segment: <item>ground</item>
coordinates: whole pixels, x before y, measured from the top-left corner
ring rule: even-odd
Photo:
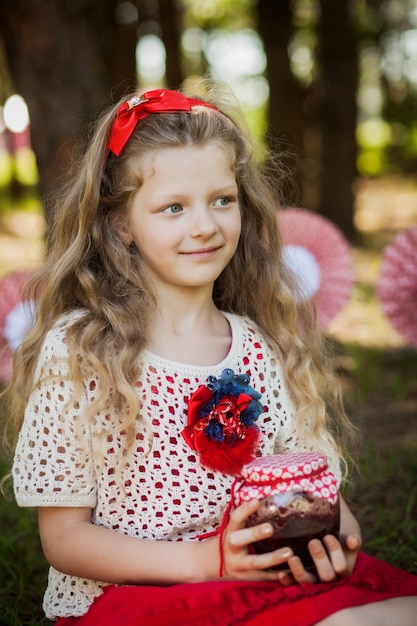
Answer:
[[[417,186],[412,182],[388,180],[384,181],[362,181],[357,185],[356,223],[366,245],[353,249],[353,253],[356,288],[350,302],[330,326],[331,334],[340,341],[361,347],[366,358],[362,365],[363,385],[359,384],[355,403],[358,421],[373,442],[384,448],[417,446],[417,372],[416,367],[417,349],[407,345],[400,335],[394,330],[382,312],[378,302],[374,296],[374,286],[378,275],[381,253],[398,232],[417,225]]]

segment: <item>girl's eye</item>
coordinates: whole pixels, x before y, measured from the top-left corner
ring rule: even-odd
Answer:
[[[176,214],[181,212],[183,210],[180,204],[173,204],[164,209],[164,213],[172,214]]]
[[[215,206],[219,206],[223,207],[228,206],[228,205],[231,201],[231,198],[229,197],[221,197],[217,199],[214,204]]]

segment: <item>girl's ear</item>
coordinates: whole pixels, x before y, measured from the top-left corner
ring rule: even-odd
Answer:
[[[110,226],[120,237],[125,244],[125,245],[129,246],[132,244],[133,240],[128,223],[127,224],[126,218],[119,213],[115,213],[109,212],[109,220]]]

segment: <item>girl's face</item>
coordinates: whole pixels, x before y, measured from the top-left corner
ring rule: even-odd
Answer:
[[[202,146],[176,147],[153,152],[140,163],[144,182],[134,196],[123,235],[127,243],[135,243],[148,267],[156,289],[168,286],[178,288],[191,288],[212,287],[214,282],[232,258],[238,245],[241,229],[241,219],[238,201],[238,190],[230,156],[219,144],[213,142]]]

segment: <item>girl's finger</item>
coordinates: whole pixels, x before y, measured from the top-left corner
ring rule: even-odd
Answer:
[[[288,570],[280,570],[278,573],[278,579],[280,583],[284,586],[288,586],[292,584],[295,582],[293,577]]]
[[[331,560],[322,542],[317,539],[312,539],[308,545],[310,554],[313,559],[319,579],[323,582],[330,582],[336,580],[336,573]],[[339,547],[340,552],[344,560],[343,551],[338,541],[335,539]]]
[[[324,537],[323,541],[328,553],[329,558],[331,562],[335,573],[339,576],[343,576],[348,574],[348,566],[346,556],[340,543],[337,538],[332,535],[328,535]]]
[[[244,527],[246,519],[256,511],[260,505],[260,501],[255,499],[244,503],[235,508],[232,512],[228,524],[228,528],[231,530],[235,530]]]
[[[288,562],[288,561],[293,555],[292,549],[287,548],[281,548],[271,552],[260,554],[249,554],[245,557],[246,567],[252,570],[256,570],[260,569],[265,570],[270,570],[278,566]],[[278,579],[279,570],[277,568],[274,576]]]
[[[305,569],[303,564],[301,560],[298,556],[293,556],[288,560],[288,564],[294,581],[300,584],[308,582],[308,583],[312,583],[317,582],[317,577],[313,574]]]
[[[341,541],[342,545],[343,545],[348,549],[352,551],[356,551],[360,549],[362,542],[360,536],[351,534],[345,536],[343,541]]]
[[[229,532],[228,541],[232,547],[242,547],[269,537],[273,534],[273,529],[271,524],[267,523],[264,523],[259,525],[252,527]]]

